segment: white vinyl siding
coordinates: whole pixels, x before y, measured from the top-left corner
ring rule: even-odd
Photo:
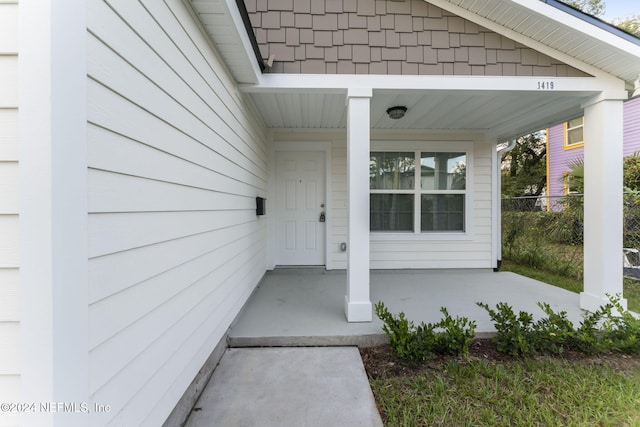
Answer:
[[[396,240],[389,236],[379,236],[385,233],[371,233],[371,269],[437,268],[492,268],[492,190],[492,156],[496,145],[480,141],[476,135],[460,134],[451,138],[460,141],[474,141],[468,145],[468,163],[472,165],[472,176],[467,176],[467,186],[470,192],[468,209],[469,213],[468,229],[463,233],[447,233],[446,237],[433,233],[422,233],[416,236],[405,236]],[[347,241],[347,193],[346,142],[344,132],[326,131],[314,132],[278,131],[273,134],[274,141],[294,141],[301,144],[308,143],[312,146],[315,141],[331,141],[332,146],[331,155],[332,166],[331,185],[331,209],[327,214],[332,219],[332,228],[329,233],[328,268],[335,269],[346,269],[346,252],[340,251],[339,244]],[[429,145],[429,131],[418,133],[400,131],[391,138],[389,132],[379,135],[373,130],[371,146],[374,152],[380,141],[398,140],[424,142]],[[439,135],[436,141],[443,141]]]
[[[112,406],[112,412],[92,415],[95,425],[161,425],[220,340],[266,270],[266,221],[255,216],[255,196],[265,196],[267,166],[264,128],[238,91],[235,83],[181,0],[139,2],[90,0],[88,16],[88,50],[89,280],[89,371],[91,401]]]
[[[19,402],[20,395],[20,313],[18,208],[19,173],[18,117],[18,1],[0,0],[0,350],[0,402]],[[19,423],[19,414],[0,414],[0,426],[13,426]]]

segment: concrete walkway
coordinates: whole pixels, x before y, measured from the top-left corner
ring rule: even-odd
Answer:
[[[348,346],[377,344],[387,341],[378,318],[369,323],[347,323],[344,314],[344,297],[346,289],[346,275],[344,271],[329,271],[313,269],[284,269],[268,272],[251,299],[231,329],[228,341],[231,347],[227,350],[191,414],[186,426],[247,426],[320,426],[382,426],[358,350]],[[489,270],[390,270],[371,272],[371,297],[373,302],[383,301],[394,314],[404,310],[408,318],[416,322],[435,322],[441,318],[440,307],[447,306],[451,315],[464,315],[477,322],[476,335],[490,334],[496,331],[487,313],[476,305],[477,300],[493,305],[502,300],[513,305],[515,310],[525,310],[538,316],[543,313],[535,304],[540,301],[549,302],[554,310],[566,310],[571,321],[579,322],[582,317],[577,294],[511,273],[495,273]]]
[[[295,426],[300,427],[357,427],[377,427],[382,425],[358,350],[354,347],[316,347],[308,348],[231,348],[227,350],[186,423],[186,427],[222,426],[247,427]]]

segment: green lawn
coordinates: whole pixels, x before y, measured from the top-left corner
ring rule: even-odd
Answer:
[[[591,357],[541,357],[521,358],[497,357],[483,352],[468,358],[453,358],[443,361],[431,361],[418,368],[414,367],[407,373],[370,378],[371,386],[385,426],[613,426],[640,426],[640,357],[617,354],[607,354]],[[582,281],[572,278],[504,261],[503,270],[518,273],[575,292],[582,291]],[[640,312],[640,282],[625,278],[624,293],[630,310]]]
[[[528,277],[556,286],[566,289],[573,292],[581,292],[583,288],[583,284],[581,280],[576,279],[548,272],[541,269],[529,267],[507,261],[504,261],[502,265],[502,271],[510,271]],[[624,286],[623,297],[627,299],[628,303],[628,309],[640,314],[640,281],[624,278]]]
[[[505,362],[485,360],[462,361],[452,360],[439,366],[426,368],[422,373],[414,375],[372,380],[371,385],[386,426],[613,426],[640,426],[640,365],[636,363],[621,370],[614,370],[605,363],[570,362],[562,359],[524,359]]]

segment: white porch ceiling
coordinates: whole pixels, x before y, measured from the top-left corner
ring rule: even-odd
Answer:
[[[499,139],[506,139],[526,132],[538,130],[582,114],[580,104],[588,98],[588,94],[523,93],[519,92],[456,92],[436,91],[409,93],[395,93],[375,90],[371,102],[371,129],[423,129],[449,131],[470,130],[482,131]],[[341,129],[346,128],[346,94],[288,93],[253,93],[249,95],[269,128],[282,128]],[[408,110],[404,118],[397,120],[390,119],[386,113],[387,108],[395,105],[407,106]]]

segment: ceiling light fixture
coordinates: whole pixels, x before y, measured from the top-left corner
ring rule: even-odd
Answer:
[[[397,119],[403,118],[407,110],[407,107],[403,106],[393,106],[395,107],[391,107],[386,110],[387,113],[391,119]]]

